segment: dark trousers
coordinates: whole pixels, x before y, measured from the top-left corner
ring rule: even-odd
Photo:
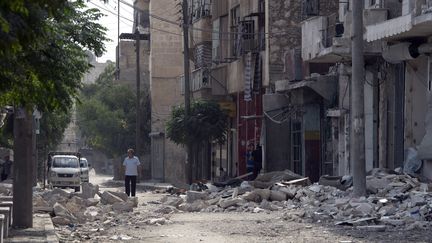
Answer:
[[[125,186],[126,194],[129,196],[135,197],[136,187],[136,182],[137,176],[130,176],[126,175],[125,178]]]
[[[252,167],[247,167],[247,173],[254,172],[254,168]],[[253,174],[251,175],[250,175],[247,177],[249,181],[251,181],[255,179]]]

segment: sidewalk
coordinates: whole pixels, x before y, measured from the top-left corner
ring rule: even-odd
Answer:
[[[58,243],[59,241],[54,228],[51,218],[48,214],[33,214],[33,228],[23,229],[15,229],[11,228],[10,230],[9,237],[5,239],[5,242],[14,242],[12,243],[21,242],[35,242]]]

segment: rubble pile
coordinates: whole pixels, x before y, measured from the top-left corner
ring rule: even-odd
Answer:
[[[56,188],[49,191],[43,191],[39,193],[35,193],[33,197],[33,206],[35,212],[46,212],[51,214],[53,223],[56,225],[66,225],[80,223],[84,223],[90,221],[101,220],[105,214],[112,211],[116,213],[132,212],[134,207],[137,207],[138,203],[137,198],[128,198],[125,193],[107,191],[100,193],[98,187],[88,183],[84,183],[83,188],[83,193],[70,193],[64,190]]]
[[[175,195],[165,196],[161,201],[164,206],[163,212],[169,213],[176,212],[177,210],[189,212],[251,212],[256,213],[274,211],[281,211],[282,218],[287,220],[325,222],[334,222],[338,225],[351,225],[365,227],[374,230],[384,230],[388,226],[418,228],[424,228],[432,224],[432,184],[420,182],[417,178],[404,174],[393,174],[378,172],[367,177],[367,185],[368,197],[356,198],[351,197],[352,187],[344,191],[333,186],[310,184],[309,180],[288,171],[265,174],[254,181],[248,182],[244,181],[238,186],[217,187],[207,183],[207,189],[202,191],[187,191],[185,195],[173,196]]]
[[[82,193],[69,192],[58,188],[51,190],[36,191],[33,195],[33,208],[34,212],[41,212],[51,214],[53,224],[55,225],[60,236],[61,240],[89,240],[91,236],[91,240],[108,240],[109,236],[104,234],[107,229],[121,225],[130,225],[131,222],[137,225],[142,224],[162,224],[162,219],[154,220],[150,222],[147,215],[139,215],[141,214],[133,209],[138,207],[138,197],[130,198],[124,192],[108,191],[100,192],[98,187],[89,183],[84,183],[82,187]],[[153,218],[160,218],[162,214],[156,214]],[[126,239],[129,236],[118,236],[122,239]],[[164,223],[168,221],[166,218]]]

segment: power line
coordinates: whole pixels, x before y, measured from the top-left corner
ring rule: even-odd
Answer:
[[[190,29],[205,32],[218,34],[227,35],[232,35],[239,34],[239,32],[231,32],[219,31],[211,29],[207,29],[195,27],[189,23],[188,25]],[[261,35],[263,34],[269,36],[268,38],[271,38],[275,36],[275,35],[279,36],[283,36],[290,35],[289,31],[279,31],[281,32],[276,32],[272,33],[268,32],[260,33],[247,33],[247,35]],[[164,18],[157,15],[151,14],[148,15],[151,17],[157,19],[164,22],[172,24],[178,26],[182,26],[183,24]],[[134,6],[132,4],[128,3],[123,0],[118,0],[122,3],[136,10],[140,11],[144,11],[144,10]]]

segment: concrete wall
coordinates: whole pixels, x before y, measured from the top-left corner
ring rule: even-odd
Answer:
[[[122,40],[120,43],[119,73],[119,79],[115,81],[120,84],[124,84],[129,86],[132,90],[136,90],[136,54],[135,41],[127,40]],[[140,68],[141,90],[148,90],[149,86],[149,66],[150,46],[149,41],[140,41]]]
[[[425,133],[425,115],[427,111],[427,89],[428,85],[427,80],[427,57],[421,57],[411,61],[408,61],[406,65],[405,94],[405,148],[418,146],[420,144]]]
[[[151,29],[150,64],[150,84],[152,113],[151,118],[151,122],[152,132],[160,132],[165,133],[165,123],[169,116],[173,106],[183,103],[184,99],[181,95],[177,79],[183,72],[183,58],[182,51],[183,49],[182,36],[169,34]],[[164,152],[163,156],[165,181],[176,184],[185,183],[185,168],[184,170],[185,155],[184,148],[178,146],[166,139]],[[150,2],[150,13],[174,21],[178,21],[179,16],[175,7],[176,3],[170,0],[159,0]],[[179,26],[151,18],[149,24],[153,27],[176,33],[181,34],[181,30]]]

